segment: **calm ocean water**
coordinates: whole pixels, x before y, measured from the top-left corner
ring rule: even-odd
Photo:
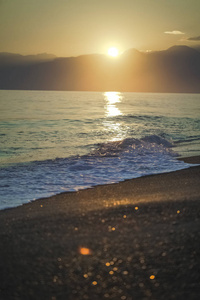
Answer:
[[[189,165],[177,160],[177,156],[191,156],[200,154],[200,94],[161,94],[127,93],[108,92],[104,93],[92,92],[63,92],[41,91],[0,91],[0,209],[17,206],[35,199],[48,196],[65,191],[73,191],[101,184],[116,182],[135,177],[187,168]]]

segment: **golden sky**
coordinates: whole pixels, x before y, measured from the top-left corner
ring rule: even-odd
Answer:
[[[180,44],[191,45],[200,44],[199,35],[200,37],[200,0],[0,0],[0,52],[10,52],[24,54],[50,53],[60,56],[77,56],[82,54],[99,53],[106,53],[109,47],[115,46],[122,52],[130,48],[135,48],[139,50],[162,50],[176,44]]]

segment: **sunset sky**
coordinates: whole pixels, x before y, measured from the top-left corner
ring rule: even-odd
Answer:
[[[200,43],[200,0],[0,0],[0,52],[10,52],[24,54],[50,53],[60,56],[77,56],[82,54],[99,53],[106,53],[108,48],[115,46],[122,52],[130,48],[135,48],[139,50],[162,50],[176,44],[181,44],[193,46]]]

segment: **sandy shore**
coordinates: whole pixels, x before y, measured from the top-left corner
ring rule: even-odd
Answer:
[[[200,166],[194,166],[187,169],[170,173],[143,177],[115,184],[100,186],[74,193],[65,193],[30,203],[17,208],[6,210],[0,212],[0,299],[5,300],[26,300],[35,299],[63,300],[102,299],[131,300],[151,299],[160,300],[177,299],[198,300],[200,292]],[[183,159],[188,162],[199,163],[200,159],[196,157]]]

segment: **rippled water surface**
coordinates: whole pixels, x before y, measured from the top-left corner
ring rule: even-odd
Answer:
[[[177,155],[187,156],[198,155],[200,151],[200,94],[153,94],[108,92],[104,93],[86,92],[18,91],[0,91],[0,208],[16,206],[40,197],[44,197],[64,191],[70,191],[105,183],[116,182],[129,178],[175,170],[189,166],[176,160]]]

